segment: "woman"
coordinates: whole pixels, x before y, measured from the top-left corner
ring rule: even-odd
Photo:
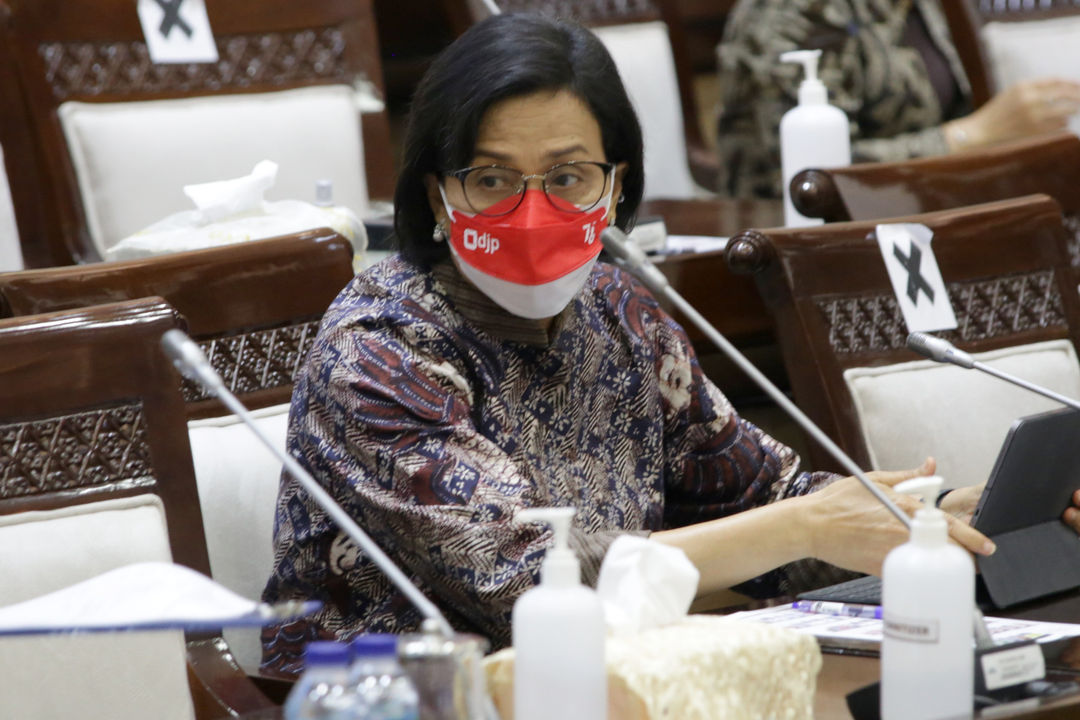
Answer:
[[[1069,117],[1080,110],[1080,86],[1071,81],[1049,78],[1020,83],[1005,90],[973,113],[968,82],[937,0],[739,0],[728,19],[719,52],[722,101],[717,138],[725,174],[721,190],[734,196],[781,197],[778,129],[781,116],[795,105],[801,69],[779,61],[780,53],[796,49],[822,49],[819,76],[829,90],[829,102],[845,111],[850,118],[853,162],[895,161],[968,149],[1064,128]]]
[[[512,603],[535,582],[550,531],[513,521],[517,509],[533,506],[576,506],[574,541],[586,582],[594,583],[605,549],[620,533],[639,533],[682,548],[702,572],[700,592],[706,596],[730,588],[761,596],[837,578],[836,567],[797,561],[813,556],[850,571],[877,572],[887,551],[905,539],[905,528],[853,479],[799,472],[795,454],[741,418],[700,370],[687,336],[635,279],[598,259],[600,231],[608,224],[629,228],[643,190],[641,131],[612,61],[594,35],[579,27],[528,15],[496,16],[470,29],[434,62],[415,94],[395,203],[400,253],[359,276],[334,300],[296,382],[288,448],[441,608],[457,629],[485,634],[498,646],[508,642]],[[326,604],[318,616],[264,632],[264,667],[295,673],[304,641],[365,631],[400,632],[417,627],[419,615],[289,478],[283,479],[275,531],[276,567],[263,599],[318,598]],[[952,537],[975,552],[991,552],[988,539],[956,520]],[[914,471],[872,474],[883,487],[934,469],[932,462]],[[973,494],[959,490],[946,498],[958,512],[971,506]],[[888,492],[909,512],[915,502]]]

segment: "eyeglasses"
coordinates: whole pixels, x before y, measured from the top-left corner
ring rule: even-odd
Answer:
[[[472,167],[445,173],[460,182],[466,202],[472,211],[485,216],[502,216],[514,211],[521,203],[524,197],[528,181],[540,177],[544,194],[554,207],[565,212],[582,213],[590,211],[604,198],[610,177],[616,166],[612,163],[585,161],[573,161],[556,165],[542,174],[526,175],[517,169],[496,165]]]

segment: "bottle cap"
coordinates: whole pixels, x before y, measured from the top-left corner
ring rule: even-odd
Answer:
[[[304,655],[305,667],[336,665],[347,665],[350,659],[349,646],[343,643],[331,641],[314,641],[308,643],[305,647]]]
[[[817,77],[818,62],[822,52],[819,48],[815,50],[796,50],[783,53],[779,56],[782,62],[802,63],[804,70],[804,79],[800,85],[798,93],[799,104],[823,104],[827,102],[827,88]]]
[[[351,647],[354,657],[370,657],[397,656],[398,638],[395,634],[381,633],[371,633],[357,636],[351,641]]]
[[[519,511],[514,518],[519,522],[547,522],[553,530],[554,542],[548,549],[541,567],[541,583],[563,586],[580,584],[580,563],[568,544],[571,521],[576,509],[572,507],[559,507],[557,508],[531,508]]]
[[[898,492],[919,498],[923,505],[915,514],[911,530],[911,540],[943,542],[947,539],[948,531],[944,512],[935,506],[935,501],[944,481],[941,476],[934,475],[914,478],[897,484],[893,489]]]

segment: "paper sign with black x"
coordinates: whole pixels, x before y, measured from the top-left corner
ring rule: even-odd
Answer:
[[[931,245],[933,233],[926,225],[912,223],[878,224],[874,232],[897,300],[906,323],[908,332],[928,332],[955,328],[957,324],[952,306]]]
[[[155,63],[202,63],[217,62],[218,55],[204,0],[138,0],[137,10],[151,60]]]

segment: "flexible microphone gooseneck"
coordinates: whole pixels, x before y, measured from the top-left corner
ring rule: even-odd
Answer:
[[[161,341],[164,351],[183,375],[198,383],[219,399],[242,420],[263,444],[273,453],[316,502],[345,532],[427,619],[432,621],[448,639],[455,635],[452,627],[439,610],[412,582],[359,526],[353,519],[314,479],[294,458],[274,444],[254,421],[245,407],[226,386],[223,380],[194,341],[179,329],[171,329],[163,334]]]
[[[906,347],[936,362],[953,364],[966,369],[976,369],[1075,409],[1080,409],[1080,402],[975,360],[970,354],[955,347],[952,343],[939,337],[920,332],[909,333]]]
[[[911,521],[905,513],[872,482],[867,478],[865,472],[810,419],[795,404],[671,286],[666,277],[648,258],[642,249],[627,239],[625,234],[614,226],[609,226],[601,234],[602,243],[607,250],[642,281],[653,293],[668,299],[687,317],[747,375],[764,391],[817,442],[827,450],[843,467],[846,471],[855,477],[895,516],[910,529]]]

